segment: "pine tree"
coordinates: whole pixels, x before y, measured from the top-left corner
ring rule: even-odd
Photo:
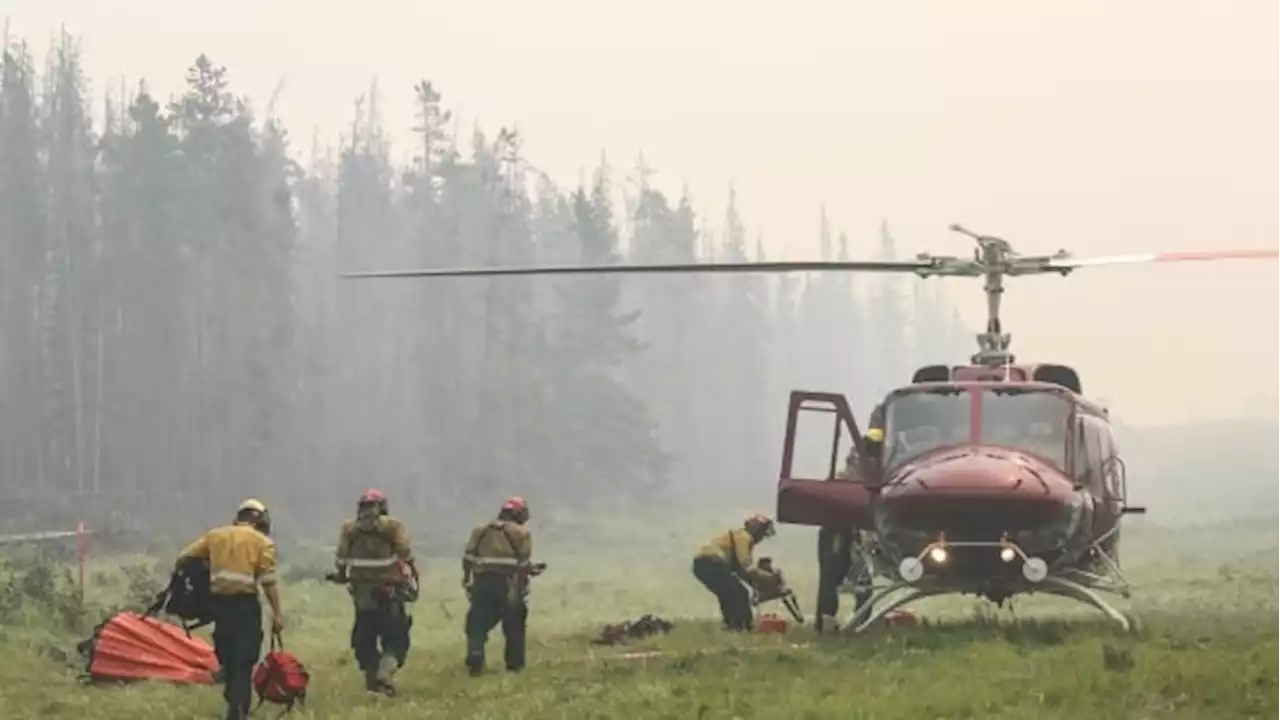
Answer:
[[[45,180],[39,157],[39,140],[34,92],[34,71],[25,43],[5,47],[0,62],[0,339],[0,368],[4,368],[0,386],[0,405],[5,411],[0,423],[0,480],[27,494],[47,489],[40,425],[29,420],[41,416],[39,330],[33,321],[40,309],[41,285],[45,270]]]
[[[171,106],[180,143],[188,225],[185,232],[195,265],[195,326],[197,398],[204,411],[197,429],[201,476],[218,497],[243,494],[277,467],[278,440],[287,433],[287,379],[290,375],[288,325],[289,254],[292,248],[293,223],[285,168],[280,168],[280,153],[263,152],[245,103],[230,92],[225,70],[201,54],[187,72],[188,91]]]
[[[599,478],[610,478],[623,497],[637,497],[639,493],[661,490],[670,459],[660,448],[647,407],[627,390],[619,375],[620,364],[641,349],[630,330],[639,313],[620,308],[621,294],[617,279],[609,276],[576,279],[563,287],[560,316],[554,338],[557,364],[562,370],[555,377],[556,398],[565,413],[558,425],[569,444],[572,463],[568,473],[582,487]],[[614,220],[606,166],[597,171],[590,188],[579,187],[569,199],[573,220],[573,237],[580,254],[577,261],[587,264],[613,264],[619,259],[617,230]]]
[[[94,167],[98,150],[86,109],[86,100],[78,44],[64,32],[49,57],[41,125],[46,156],[48,185],[46,277],[42,285],[42,310],[43,334],[45,464],[62,491],[83,494],[91,485],[91,428],[95,426],[99,365],[100,326],[103,320],[94,200]]]
[[[333,395],[326,421],[335,460],[332,471],[334,484],[368,472],[366,458],[387,452],[385,434],[376,431],[385,405],[403,389],[389,386],[387,359],[394,351],[389,351],[393,322],[402,320],[387,299],[400,288],[388,288],[383,293],[373,288],[360,292],[341,292],[335,299],[333,329],[328,350],[335,359],[332,381]],[[354,118],[340,156],[335,193],[335,256],[340,269],[361,269],[387,262],[385,249],[396,231],[392,179],[394,173],[376,105],[378,92],[373,86],[368,95],[356,100]]]
[[[748,475],[766,459],[762,453],[762,428],[759,420],[765,400],[766,367],[765,362],[769,338],[765,335],[765,313],[768,305],[767,287],[759,276],[742,274],[725,278],[721,289],[716,337],[715,368],[720,380],[715,385],[718,404],[723,410],[721,424],[728,460],[720,465],[727,480]],[[735,189],[730,187],[721,252],[725,262],[747,261],[746,229],[738,209]]]
[[[104,138],[100,196],[104,286],[103,301],[108,318],[103,339],[104,381],[101,473],[112,492],[133,492],[158,488],[170,478],[184,476],[198,459],[191,456],[195,434],[189,419],[200,414],[186,382],[193,358],[190,320],[190,253],[183,242],[179,147],[169,119],[142,86],[118,132]]]
[[[901,290],[904,278],[889,273],[878,278],[871,300],[873,336],[876,347],[876,363],[868,368],[869,394],[878,398],[892,389],[909,381],[911,370],[906,352],[909,318]],[[882,222],[880,230],[880,247],[876,257],[880,260],[897,260],[895,241],[889,230],[887,222]]]

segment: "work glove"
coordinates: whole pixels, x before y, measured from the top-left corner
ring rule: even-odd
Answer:
[[[420,588],[419,583],[415,580],[410,580],[403,585],[401,591],[401,599],[406,602],[416,602],[420,596]]]

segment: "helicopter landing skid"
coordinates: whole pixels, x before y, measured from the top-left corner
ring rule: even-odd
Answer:
[[[1090,552],[1101,564],[1102,574],[1076,568],[1064,571],[1061,576],[1074,581],[1086,588],[1114,593],[1126,599],[1130,597],[1131,587],[1118,562],[1104,549],[1104,542],[1118,531],[1118,525],[1091,545]]]
[[[1126,632],[1134,630],[1134,624],[1130,618],[1109,603],[1097,592],[1073,580],[1059,576],[1050,576],[1045,578],[1036,591],[1076,600],[1095,607],[1121,626],[1122,630]]]
[[[879,588],[866,602],[861,604],[848,620],[840,625],[839,633],[860,634],[890,613],[905,605],[925,598],[961,593],[954,588],[934,587],[921,587],[901,582]],[[1050,575],[1034,586],[1025,588],[1022,593],[1028,594],[1037,593],[1048,594],[1075,600],[1094,607],[1120,626],[1125,633],[1136,630],[1135,621],[1108,602],[1097,592],[1084,584],[1060,575]]]
[[[880,589],[858,608],[848,620],[840,626],[839,633],[860,633],[891,612],[909,603],[929,597],[950,594],[954,592],[950,589],[918,587],[904,583],[897,583]]]

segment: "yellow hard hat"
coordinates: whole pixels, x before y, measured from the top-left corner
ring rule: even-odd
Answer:
[[[253,511],[264,515],[267,511],[265,504],[258,500],[253,498],[250,498],[243,501],[237,509],[237,512]]]
[[[884,441],[884,430],[880,428],[871,428],[866,431],[864,438],[867,442],[879,443]]]

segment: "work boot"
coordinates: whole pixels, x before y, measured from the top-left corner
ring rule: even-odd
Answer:
[[[477,677],[483,674],[484,666],[484,654],[472,652],[467,655],[465,663],[468,668],[470,677]]]
[[[399,666],[395,657],[391,655],[385,655],[381,658],[376,675],[376,679],[380,686],[380,691],[389,696],[394,696],[395,693],[394,676]]]

